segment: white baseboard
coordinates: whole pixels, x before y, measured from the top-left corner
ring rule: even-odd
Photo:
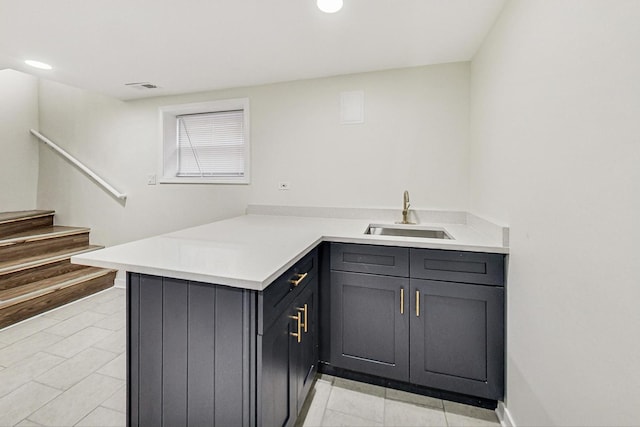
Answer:
[[[502,427],[517,427],[508,409],[502,401],[499,401],[496,409],[496,413],[499,419],[500,423]]]
[[[126,287],[126,273],[123,271],[118,271],[118,272],[114,281],[114,287],[118,288],[122,288],[125,289]]]

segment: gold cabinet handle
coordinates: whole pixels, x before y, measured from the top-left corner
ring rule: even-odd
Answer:
[[[416,317],[419,317],[420,315],[420,291],[416,291]]]
[[[297,332],[295,333],[290,333],[290,335],[295,337],[297,338],[297,342],[300,343],[301,341],[302,334],[301,333],[301,314],[299,311],[296,316],[289,316],[289,318],[296,320],[297,326]]]
[[[298,278],[297,280],[293,279],[290,279],[289,282],[295,287],[296,287],[307,277],[308,273],[309,272],[307,272],[302,274],[298,273],[297,274]]]
[[[308,304],[303,304],[305,305],[301,308],[298,308],[299,311],[303,313],[304,318],[302,327],[303,327],[305,333],[309,332],[308,331]]]
[[[403,314],[404,314],[404,290],[402,287],[400,290],[400,313]]]

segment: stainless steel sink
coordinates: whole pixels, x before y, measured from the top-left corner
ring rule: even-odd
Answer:
[[[453,240],[453,238],[444,228],[430,227],[414,225],[388,224],[369,224],[364,234],[375,235],[395,236],[406,237],[429,238],[442,239],[449,239]]]

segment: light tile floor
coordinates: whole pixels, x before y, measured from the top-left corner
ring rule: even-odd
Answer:
[[[443,400],[324,375],[320,375],[302,412],[303,418],[298,422],[298,426],[308,427],[323,426],[423,426],[499,427],[498,419],[494,411],[479,408]]]
[[[125,294],[123,289],[112,288],[0,331],[0,426],[124,426],[126,406],[125,397],[126,366],[125,347]],[[316,382],[298,423],[299,426],[500,426],[494,412],[469,406],[329,376],[321,375]]]
[[[125,426],[125,393],[126,368],[125,363],[125,294],[123,289],[112,288],[107,290],[4,329],[0,331],[0,426]]]

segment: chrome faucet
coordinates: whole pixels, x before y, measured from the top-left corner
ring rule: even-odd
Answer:
[[[399,224],[413,224],[412,222],[408,221],[408,216],[410,204],[409,201],[409,192],[405,189],[403,196],[403,205],[402,216],[402,220]]]

